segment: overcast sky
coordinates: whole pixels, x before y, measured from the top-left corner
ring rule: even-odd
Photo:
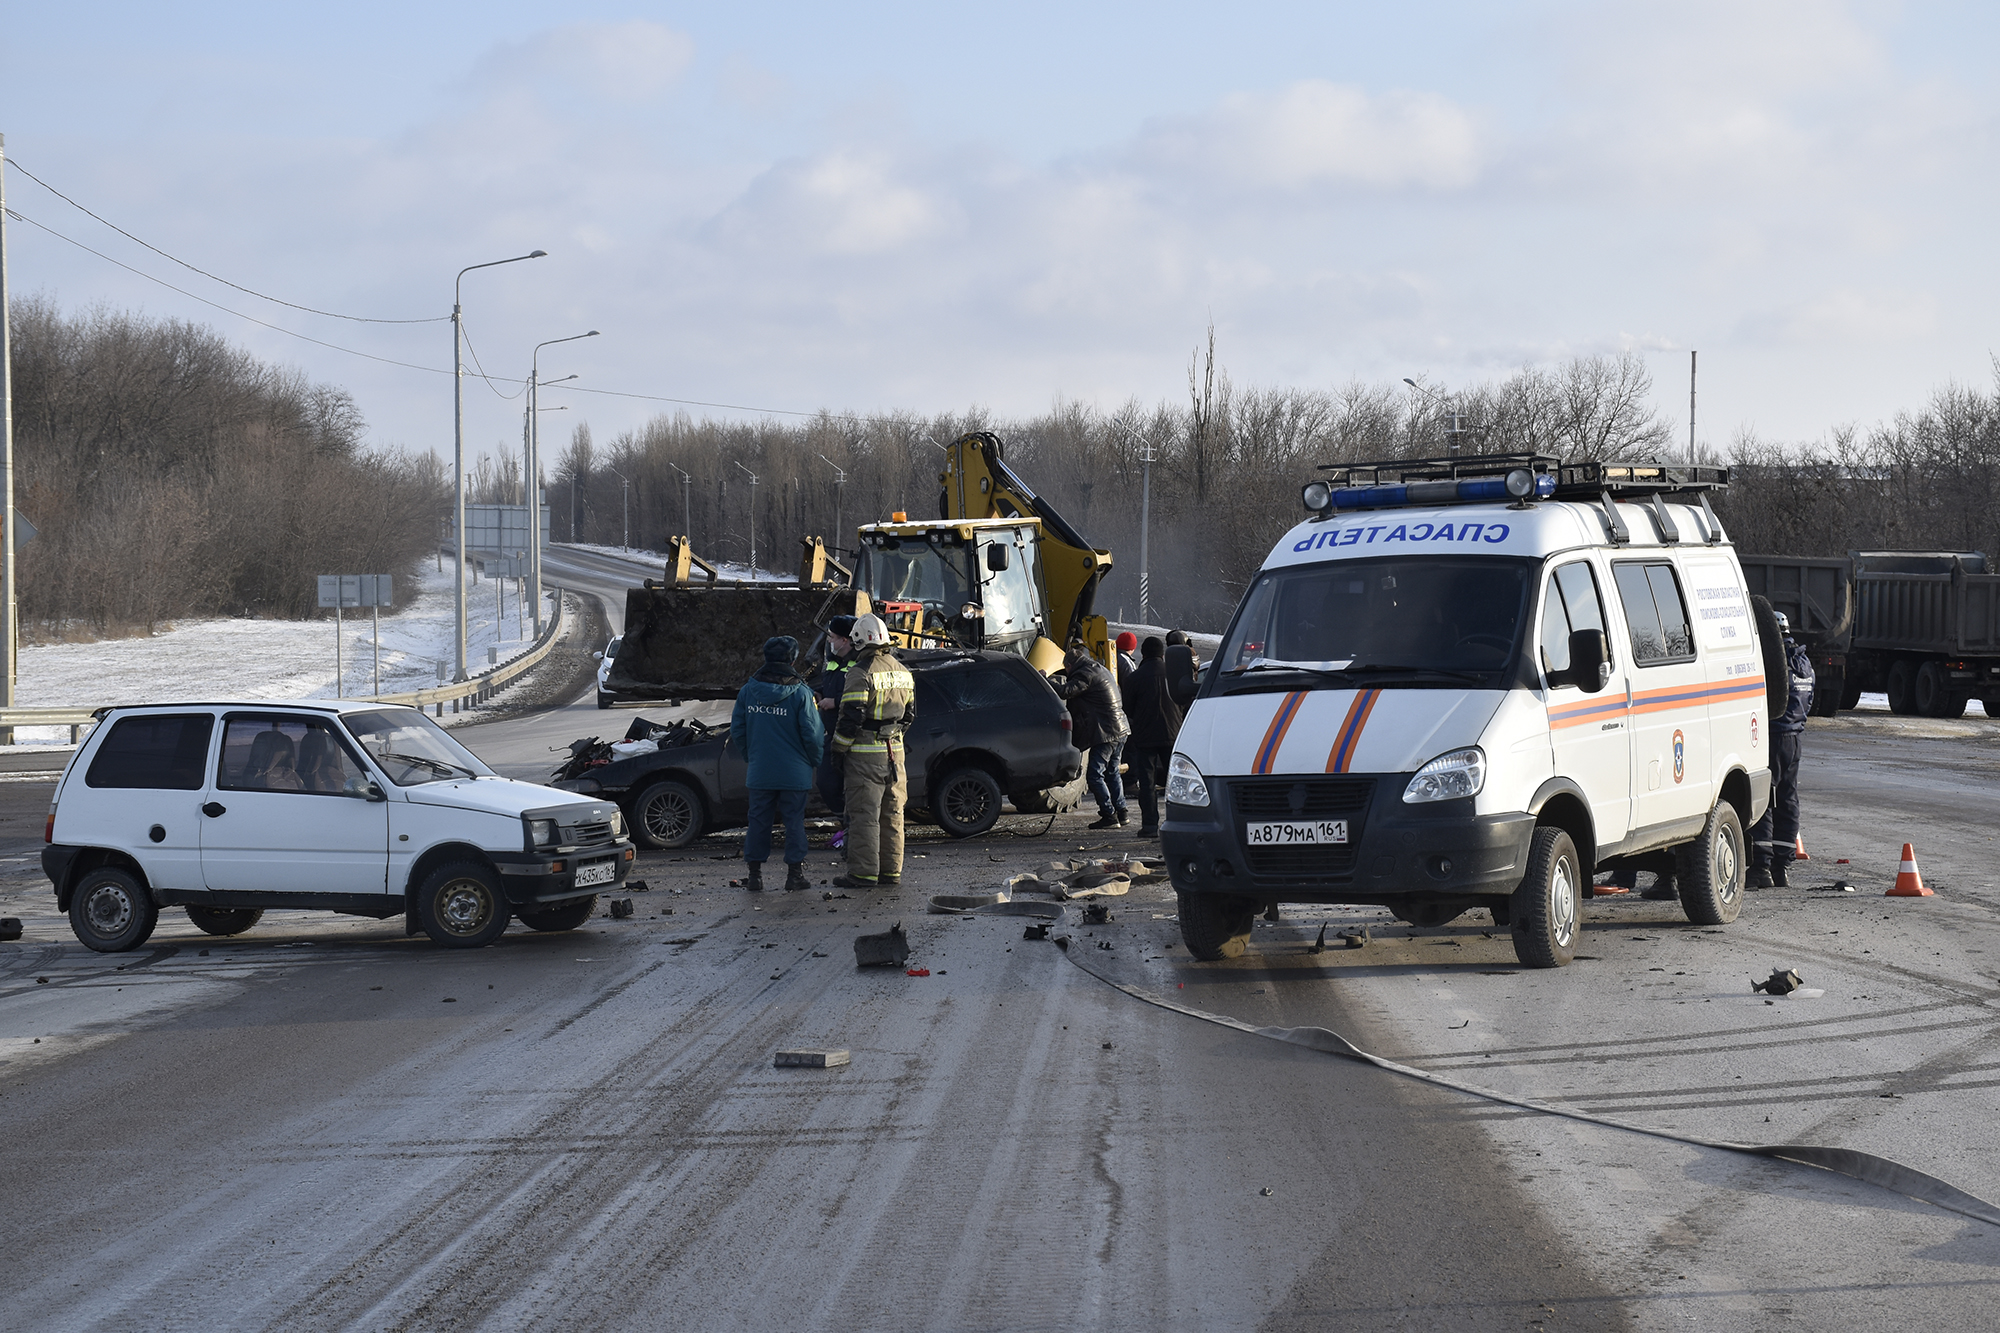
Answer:
[[[1685,430],[1688,348],[1701,352],[1701,437],[1807,439],[1919,405],[1935,385],[1993,381],[1996,13],[1980,3],[1656,3],[914,4],[351,3],[336,5],[77,3],[12,6],[0,50],[0,130],[19,165],[160,249],[245,287],[319,309],[395,320],[448,315],[456,269],[542,247],[549,257],[466,276],[466,328],[488,372],[523,378],[534,342],[600,328],[603,337],[542,352],[541,373],[595,389],[779,409],[1038,412],[1060,397],[1099,405],[1184,398],[1187,357],[1213,319],[1222,362],[1239,383],[1328,387],[1354,378],[1461,385],[1541,361],[1628,348],[1645,354],[1663,411]],[[7,232],[11,292],[202,320],[256,352],[352,390],[379,444],[450,450],[450,378],[316,347],[193,301],[13,221]],[[219,304],[344,348],[446,370],[450,326],[359,324],[290,311],[202,279],[119,237],[10,170],[7,203],[27,218]],[[544,440],[584,418],[601,442],[669,405],[548,390]],[[521,404],[467,383],[469,449],[518,442]]]

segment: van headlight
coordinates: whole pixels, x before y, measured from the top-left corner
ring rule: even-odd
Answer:
[[[1419,769],[1407,786],[1402,798],[1405,804],[1459,799],[1474,796],[1483,788],[1486,771],[1486,758],[1481,748],[1475,746],[1452,751],[1434,758]]]
[[[529,845],[533,848],[549,847],[556,844],[558,836],[558,826],[556,821],[551,819],[532,819],[527,821]]]
[[[1199,807],[1210,805],[1210,795],[1204,779],[1197,766],[1184,755],[1175,752],[1170,761],[1167,784],[1167,798],[1170,803]]]
[[[614,809],[610,816],[610,828],[614,838],[623,837],[625,832],[624,820],[620,809]]]

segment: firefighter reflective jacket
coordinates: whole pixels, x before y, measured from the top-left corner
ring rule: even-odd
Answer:
[[[834,750],[844,753],[885,752],[893,741],[900,747],[901,734],[916,719],[914,677],[887,646],[869,647],[848,669],[833,740]]]

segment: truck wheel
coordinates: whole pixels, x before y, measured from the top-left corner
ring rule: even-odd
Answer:
[[[1862,691],[1858,677],[1844,677],[1844,683],[1840,696],[1839,709],[1843,711],[1854,710],[1858,705]]]
[[[1841,707],[1841,701],[1846,691],[1844,672],[1829,668],[1819,673],[1816,680],[1811,711],[1813,715],[1830,718],[1836,716]]]
[[[705,825],[705,813],[701,798],[692,788],[679,781],[669,780],[656,783],[644,789],[632,803],[631,822],[633,835],[641,844],[654,849],[676,849],[686,846],[702,835]]]
[[[1920,715],[1935,718],[1955,718],[1963,715],[1967,701],[1963,695],[1954,695],[1945,666],[1939,661],[1926,661],[1917,669],[1914,686],[1914,702],[1916,710]]]
[[[1085,778],[1080,777],[1067,784],[1033,791],[1013,793],[1009,798],[1017,811],[1024,814],[1042,814],[1067,813],[1080,807],[1086,788]]]
[[[133,875],[113,867],[102,867],[88,873],[74,890],[69,910],[71,925],[79,941],[97,952],[126,952],[148,941],[156,926],[159,912],[149,893]]]
[[[1178,897],[1178,916],[1183,942],[1198,961],[1213,961],[1240,956],[1245,950],[1258,908],[1256,902],[1231,895],[1179,892]]]
[[[1524,966],[1540,968],[1563,967],[1572,961],[1581,925],[1582,877],[1574,842],[1565,830],[1550,825],[1535,830],[1523,880],[1512,896],[1509,912],[1512,938],[1517,957]]]
[[[950,836],[964,838],[976,836],[992,828],[1000,814],[1003,797],[999,785],[991,775],[981,769],[968,767],[952,771],[929,796],[930,805],[940,827]]]
[[[518,911],[515,916],[524,924],[537,931],[558,932],[576,929],[588,921],[597,904],[597,895],[530,911]]]
[[[599,710],[609,710],[612,706],[612,698],[599,690],[596,695],[596,705]]]
[[[508,925],[509,911],[495,874],[476,862],[460,862],[442,866],[429,875],[418,892],[418,918],[424,932],[438,945],[454,948],[480,948],[498,939]]]
[[[1677,881],[1685,916],[1697,925],[1723,925],[1737,919],[1743,900],[1746,872],[1745,837],[1737,810],[1725,800],[1716,803],[1699,838],[1675,848]]]
[[[191,905],[186,908],[187,915],[193,924],[204,933],[215,936],[233,936],[246,932],[257,924],[263,914],[262,909],[217,908]]]
[[[1885,689],[1891,712],[1900,715],[1913,715],[1917,712],[1914,697],[1914,678],[1916,674],[1914,664],[1905,658],[1893,663],[1888,670]]]

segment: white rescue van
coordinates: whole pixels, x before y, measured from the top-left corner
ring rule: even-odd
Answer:
[[[1277,901],[1385,905],[1406,922],[1436,926],[1478,907],[1508,926],[1525,965],[1559,967],[1572,959],[1593,872],[1608,866],[1674,871],[1689,919],[1719,925],[1735,919],[1745,891],[1747,832],[1769,804],[1768,727],[1767,652],[1779,652],[1705,493],[1727,485],[1727,468],[1565,464],[1544,455],[1511,455],[1344,466],[1303,489],[1310,516],[1275,545],[1198,683],[1183,666],[1174,688],[1192,700],[1172,758],[1162,839],[1186,944],[1202,960],[1240,954],[1257,910]]]

